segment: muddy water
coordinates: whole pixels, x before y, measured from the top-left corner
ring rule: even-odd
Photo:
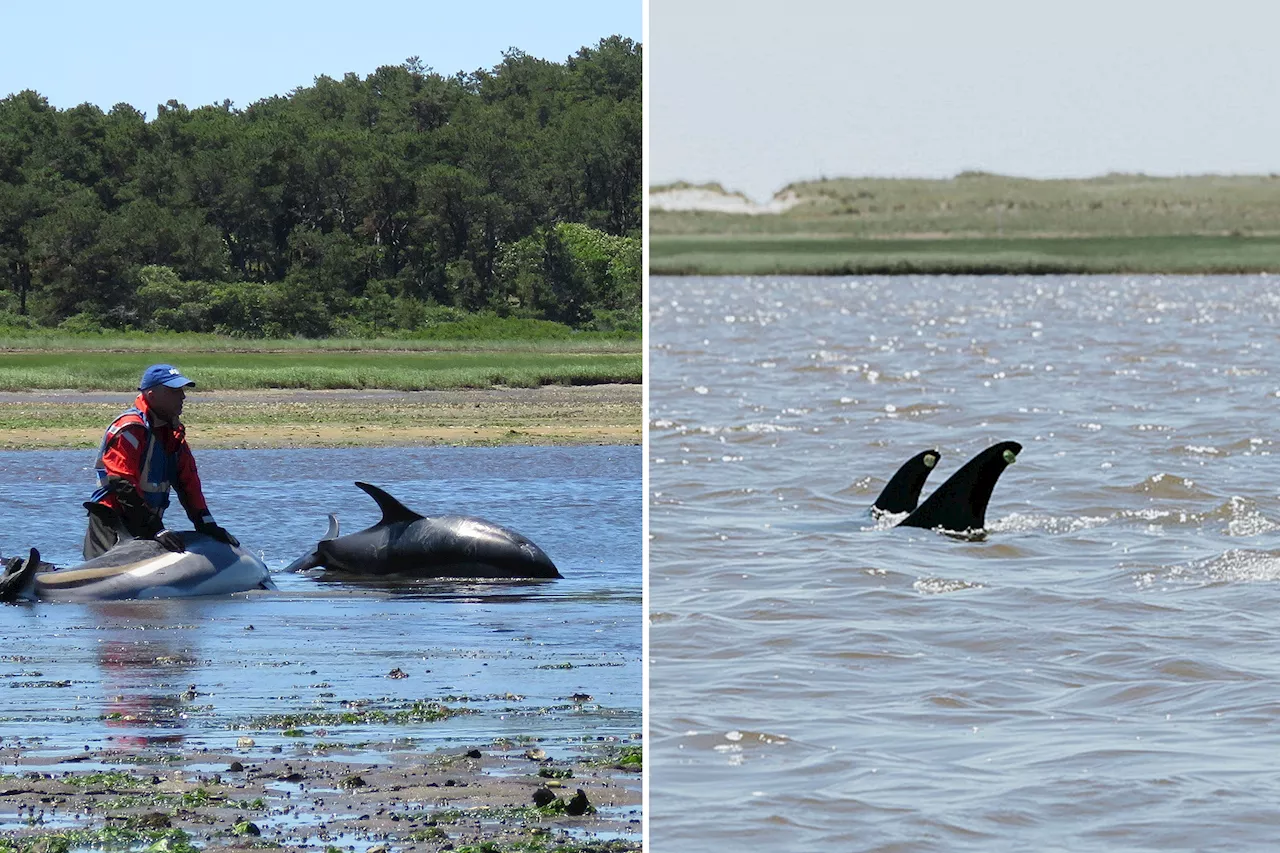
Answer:
[[[1276,439],[1280,417],[1280,298],[1273,278],[998,278],[918,277],[854,279],[656,279],[651,284],[651,848],[655,852],[734,849],[911,851],[1261,849],[1280,832],[1280,467]],[[960,542],[922,530],[878,528],[865,512],[897,465],[929,446],[944,454],[925,494],[981,448],[1010,438],[1025,448],[994,490],[985,542]]]
[[[278,575],[279,592],[210,599],[92,604],[25,604],[0,608],[0,738],[55,757],[77,750],[172,744],[175,750],[228,749],[249,736],[260,750],[275,745],[397,743],[423,750],[535,737],[550,756],[574,751],[583,741],[626,740],[641,728],[641,536],[640,449],[635,447],[513,448],[197,451],[207,498],[219,521],[277,570],[315,545],[334,511],[346,533],[373,524],[380,515],[372,501],[350,484],[357,478],[377,484],[423,514],[476,514],[520,531],[545,548],[565,577],[551,582],[403,585],[397,588],[325,583],[300,575]],[[92,451],[0,453],[0,552],[8,556],[34,545],[57,566],[77,563],[85,519],[80,504],[90,492]],[[416,700],[440,701],[463,714],[434,722],[412,712]],[[191,434],[198,446],[198,417],[192,412]]]

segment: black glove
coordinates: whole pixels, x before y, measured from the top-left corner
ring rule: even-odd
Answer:
[[[202,523],[195,526],[197,531],[216,540],[232,546],[240,546],[239,540],[219,525]]]
[[[183,552],[185,549],[185,544],[180,534],[167,528],[161,530],[154,534],[153,538],[167,549],[174,552]]]

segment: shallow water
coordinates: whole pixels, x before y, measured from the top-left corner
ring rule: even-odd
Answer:
[[[906,277],[849,279],[715,278],[655,279],[651,282],[651,645],[650,844],[655,853],[736,848],[924,851],[1181,849],[1232,850],[1270,845],[1280,823],[1280,535],[1276,443],[1280,390],[1276,359],[1280,290],[1266,277]],[[982,543],[872,524],[866,510],[900,463],[929,446],[944,454],[925,495],[981,448],[1011,438],[1025,447],[995,488]]]
[[[337,512],[344,533],[372,525],[380,516],[374,502],[351,484],[358,479],[377,484],[420,513],[479,515],[524,533],[552,556],[565,578],[555,581],[383,586],[330,583],[297,574],[276,574],[279,591],[215,598],[78,605],[42,603],[0,606],[0,740],[22,739],[30,755],[74,750],[171,744],[181,750],[235,748],[240,738],[253,737],[257,747],[385,743],[428,750],[512,738],[539,738],[549,755],[565,754],[587,741],[626,739],[641,729],[641,450],[636,447],[391,448],[340,450],[199,451],[199,412],[188,413],[206,495],[216,518],[277,571],[314,546],[327,528],[326,513]],[[86,499],[92,486],[92,451],[0,453],[0,553],[10,556],[37,545],[44,559],[62,566],[78,563]],[[302,737],[286,736],[269,715],[404,710],[415,700],[436,700],[474,712],[440,721],[301,723]]]

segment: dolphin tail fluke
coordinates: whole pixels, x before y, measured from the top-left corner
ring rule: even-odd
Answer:
[[[318,549],[297,559],[280,571],[287,572],[295,572],[304,571],[322,565]],[[320,541],[322,542],[334,539],[339,536],[339,526],[336,514],[330,513],[328,517],[328,528],[326,534]]]
[[[891,514],[908,513],[916,509],[921,491],[928,477],[940,459],[940,453],[934,448],[917,454],[901,466],[882,491],[872,507],[876,510]]]
[[[32,547],[29,557],[25,562],[19,557],[12,558],[6,563],[4,573],[0,580],[0,602],[11,603],[17,600],[30,585],[40,564],[40,556],[38,550]]]
[[[898,526],[916,527],[961,532],[982,530],[985,526],[985,512],[996,482],[1007,467],[1014,462],[1022,447],[1019,443],[1010,441],[993,445],[971,459],[937,489]]]
[[[283,572],[295,572],[304,571],[321,565],[318,553],[314,551],[300,557],[288,566],[281,570]]]
[[[364,491],[374,499],[383,513],[383,517],[380,523],[387,524],[399,522],[421,520],[423,516],[407,508],[395,498],[376,486],[361,482],[355,482],[356,486]]]

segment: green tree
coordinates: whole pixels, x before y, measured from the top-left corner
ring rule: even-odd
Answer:
[[[237,334],[320,334],[361,322],[359,308],[374,305],[377,329],[418,327],[447,307],[598,325],[604,315],[638,311],[641,150],[641,52],[633,41],[612,36],[560,63],[509,49],[495,67],[444,77],[416,57],[362,76],[318,77],[313,84],[236,109],[228,102],[191,108],[174,100],[159,106],[153,120],[126,103],[105,112],[89,104],[59,111],[33,90],[0,99],[0,287],[5,308],[47,325],[211,329]]]

